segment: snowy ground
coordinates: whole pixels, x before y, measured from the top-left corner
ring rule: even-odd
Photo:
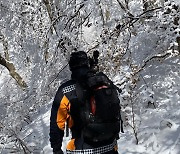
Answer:
[[[120,138],[118,141],[119,153],[122,154],[180,154],[180,112],[179,108],[180,102],[180,83],[179,72],[174,71],[174,72],[171,71],[168,76],[162,75],[162,79],[161,82],[157,81],[157,90],[154,89],[156,96],[156,109],[148,108],[142,106],[142,104],[139,104],[140,112],[136,118],[140,121],[139,127],[137,128],[138,134],[139,143],[140,144],[136,145],[134,136],[131,128],[124,128],[125,132],[124,134],[120,134]],[[52,150],[50,146],[49,140],[50,108],[51,110],[52,100],[48,105],[42,106],[37,117],[33,117],[33,122],[25,127],[19,136],[25,143],[30,150],[33,151],[33,154],[52,154]],[[63,150],[65,150],[65,146],[69,139],[68,137],[64,137],[63,146]],[[1,154],[7,154],[6,152]],[[1,85],[1,79],[0,82]]]
[[[29,144],[26,146],[30,147],[33,152],[33,154],[40,154],[38,153],[47,154],[51,154],[52,152],[52,150],[50,146],[49,138],[49,134],[50,118],[51,102],[48,106],[49,109],[46,112],[42,111],[41,112],[40,116],[38,117],[29,125],[22,131],[22,138],[26,138],[25,141],[25,142]],[[66,143],[68,142],[69,138],[64,137],[63,144],[63,148],[65,151]]]
[[[118,140],[119,152],[121,154],[180,154],[180,121],[179,119],[180,111],[178,111],[178,108],[174,108],[173,115],[168,113],[165,109],[147,109],[142,118],[142,124],[138,134],[139,140],[139,145],[135,144],[134,136],[132,134],[130,129],[125,128],[125,133],[120,135],[120,139]],[[27,145],[34,150],[33,154],[34,153],[52,154],[52,149],[50,148],[49,137],[49,125],[50,113],[51,103],[50,103],[46,112],[45,112],[34,120],[22,133],[22,137],[26,137],[25,142],[30,144]],[[69,138],[64,138],[63,145],[63,150],[65,150],[65,146]],[[174,120],[162,120],[166,114],[169,114],[169,118]]]

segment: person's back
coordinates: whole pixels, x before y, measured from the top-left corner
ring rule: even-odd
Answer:
[[[117,114],[117,120],[113,119],[108,119],[108,117],[114,117],[106,114],[107,109],[103,110],[103,106],[106,106],[106,102],[111,103],[106,100],[110,99],[110,94],[104,97],[107,99],[103,101],[105,104],[100,107],[101,101],[98,101],[97,98],[102,95],[103,92],[108,93],[107,85],[99,85],[99,90],[100,95],[96,94],[96,101],[95,106],[92,105],[91,95],[92,87],[89,86],[89,78],[95,75],[90,69],[88,58],[86,53],[82,51],[79,52],[73,53],[72,52],[69,63],[70,69],[72,73],[72,79],[65,83],[60,86],[57,92],[52,106],[50,124],[50,138],[51,146],[55,154],[63,153],[61,149],[62,139],[64,135],[65,123],[67,122],[68,126],[72,132],[72,139],[67,146],[67,153],[99,153],[97,154],[103,153],[110,154],[117,153],[117,143],[116,139],[118,135],[120,127],[118,113]],[[108,104],[110,108],[110,106],[115,105],[115,107],[112,107],[112,111],[119,111],[115,109],[119,107],[119,100],[116,100],[116,103],[112,104]],[[100,119],[99,117],[106,117],[106,121]],[[97,111],[93,111],[93,107],[95,107]],[[96,112],[96,115],[92,116],[94,112]],[[116,114],[108,112],[107,114]],[[111,128],[115,126],[117,128]],[[88,118],[91,116],[92,118]],[[114,125],[116,122],[116,126]]]

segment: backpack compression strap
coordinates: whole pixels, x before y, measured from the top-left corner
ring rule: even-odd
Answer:
[[[88,149],[78,150],[66,150],[67,154],[73,154],[71,153],[76,154],[103,154],[107,152],[109,152],[113,150],[117,144],[117,140],[114,140],[114,142],[110,144],[100,147],[92,149]]]

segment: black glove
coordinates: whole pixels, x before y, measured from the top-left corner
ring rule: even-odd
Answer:
[[[58,151],[53,152],[53,154],[64,154],[62,150],[61,149]]]

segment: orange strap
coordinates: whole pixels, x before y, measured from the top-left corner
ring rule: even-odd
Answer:
[[[67,150],[75,150],[75,142],[74,144],[75,140],[76,139],[71,139],[68,143],[66,147]]]

